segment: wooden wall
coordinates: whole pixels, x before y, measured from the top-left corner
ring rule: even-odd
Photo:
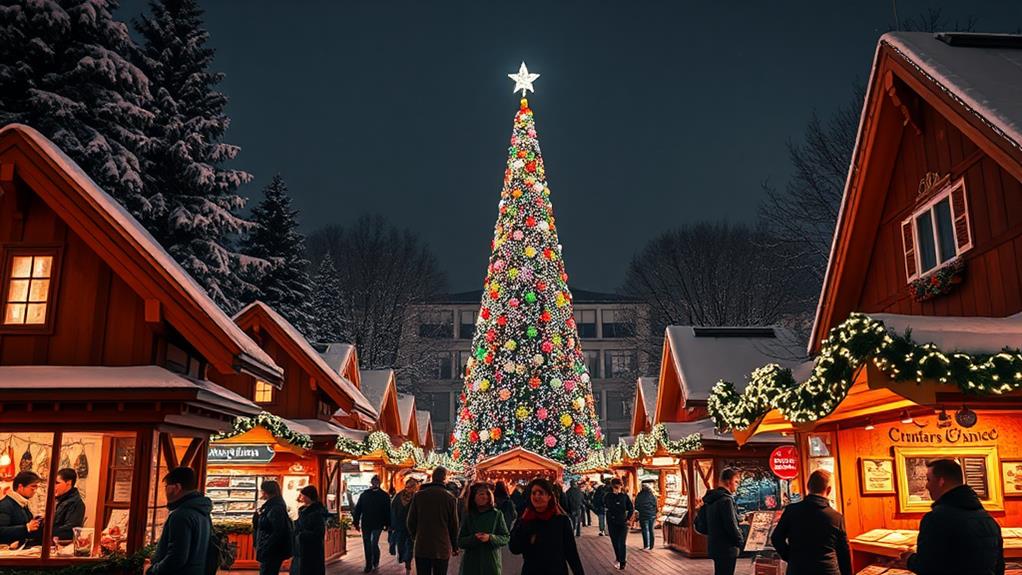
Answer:
[[[874,528],[901,529],[917,529],[923,513],[898,513],[897,495],[878,495],[862,496],[859,483],[859,457],[893,457],[892,444],[889,438],[889,431],[893,426],[906,431],[919,431],[916,425],[895,423],[877,424],[875,429],[868,431],[860,427],[837,432],[838,464],[843,509],[848,535],[852,537]],[[985,431],[995,427],[998,433],[997,441],[990,442],[969,443],[970,446],[982,446],[997,445],[999,459],[1022,459],[1022,419],[1016,414],[1007,414],[992,412],[979,412],[979,420],[975,427],[967,431]],[[990,512],[1003,526],[1022,526],[1022,497],[1005,497],[1005,511]],[[927,425],[921,431],[937,433],[935,416],[915,419]],[[907,447],[931,447],[926,444],[899,443]]]
[[[1004,170],[935,110],[919,100],[922,136],[909,129],[904,130],[896,163],[886,194],[881,220],[859,300],[854,309],[859,311],[942,316],[985,316],[1002,317],[1022,311],[1022,267],[1018,263],[1022,255],[1022,184]],[[964,176],[974,247],[964,254],[967,268],[964,282],[952,293],[921,303],[915,302],[908,293],[900,223],[913,212],[920,180],[928,171],[944,175],[950,173],[952,182]]]

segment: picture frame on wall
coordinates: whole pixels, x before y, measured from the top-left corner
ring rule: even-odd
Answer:
[[[859,458],[859,467],[860,489],[862,495],[891,495],[896,494],[896,488],[894,472],[894,458]]]
[[[1022,497],[1022,460],[1001,460],[1001,471],[1004,494],[1006,496]]]
[[[919,447],[894,447],[898,507],[902,513],[924,513],[929,511],[932,501],[925,487],[926,481],[927,462],[937,459],[952,459],[958,462],[963,468],[965,483],[974,489],[985,509],[989,511],[1004,511],[1004,493],[1002,487],[1002,471],[995,446],[981,447],[962,447],[949,448]]]

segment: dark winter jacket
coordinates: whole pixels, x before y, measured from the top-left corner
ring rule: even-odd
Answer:
[[[459,533],[458,544],[465,552],[460,562],[459,575],[501,575],[501,548],[509,543],[509,532],[504,522],[503,514],[494,507],[480,513],[470,511],[466,513],[465,520],[462,524]],[[490,533],[490,539],[486,542],[481,542],[475,537],[476,533]]]
[[[708,492],[703,499],[703,504],[707,506],[706,513],[708,533],[707,553],[710,558],[723,557],[737,557],[744,544],[744,539],[739,523],[735,501],[732,493],[725,488],[719,487]]]
[[[510,495],[510,497],[514,505],[517,516],[521,516],[527,506],[527,498],[521,490],[517,489]]]
[[[53,536],[60,540],[70,541],[73,537],[73,528],[84,526],[85,504],[76,486],[64,494],[55,498],[56,506],[54,513]],[[41,544],[42,528],[29,537],[30,544],[37,545]]]
[[[10,496],[5,496],[0,501],[0,544],[7,544],[24,541],[29,535],[26,525],[33,517],[31,512],[28,507],[23,507]]]
[[[566,510],[569,514],[576,514],[582,511],[584,506],[584,495],[581,489],[576,486],[572,486],[566,492],[565,497],[568,507]]]
[[[529,521],[518,520],[511,532],[509,547],[510,553],[523,555],[523,564],[521,575],[568,575],[570,566],[572,575],[584,575],[584,570],[577,550],[573,526],[567,515],[555,515],[548,520],[536,519]]]
[[[626,525],[634,512],[634,508],[630,498],[625,492],[617,493],[608,490],[604,498],[604,506],[606,510],[606,518],[608,525],[615,525],[617,526]]]
[[[606,512],[605,499],[606,494],[611,490],[605,485],[601,485],[595,489],[592,499],[592,509],[598,514],[602,514]]]
[[[259,563],[281,561],[292,556],[293,534],[293,526],[284,501],[282,497],[276,496],[266,500],[254,517],[253,526],[253,538],[256,550],[256,558]]]
[[[402,502],[402,492],[399,492],[392,497],[390,506],[391,512],[390,526],[394,531],[408,533],[407,521],[407,517],[411,502],[410,498],[407,505]]]
[[[325,542],[326,524],[331,515],[322,503],[316,502],[299,508],[298,517],[294,524],[294,541],[293,548],[294,552],[289,571],[290,575],[325,575]]]
[[[415,495],[408,511],[407,522],[408,531],[414,539],[413,557],[445,560],[449,560],[452,552],[457,546],[459,524],[456,498],[447,491],[443,484],[436,483],[427,483]]]
[[[495,498],[495,507],[502,513],[505,523],[509,531],[513,525],[518,515],[518,514],[514,504],[509,498]]]
[[[917,552],[908,559],[907,568],[919,575],[1003,575],[1005,568],[1001,530],[998,524],[984,509],[975,491],[970,486],[962,485],[948,491],[932,504],[932,510],[922,518],[917,543]]]
[[[771,536],[773,546],[784,560],[788,562],[787,575],[852,575],[851,559],[843,516],[831,507],[826,497],[811,494],[803,501],[791,504],[786,507]]]
[[[372,488],[363,492],[360,496],[353,512],[353,523],[355,527],[363,531],[370,531],[386,529],[390,526],[391,508],[390,496],[380,488]]]
[[[655,519],[658,509],[657,500],[655,495],[651,489],[643,487],[636,496],[634,504],[640,520],[644,520]]]
[[[206,564],[206,557],[211,528],[210,514],[213,506],[211,500],[198,492],[194,491],[186,494],[176,501],[166,506],[170,512],[165,523],[148,571],[147,575],[204,575]]]

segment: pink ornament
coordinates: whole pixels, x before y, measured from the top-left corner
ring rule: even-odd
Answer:
[[[522,230],[515,230],[512,235],[513,239],[517,241],[521,241],[524,237],[524,234]]]
[[[541,407],[536,410],[536,415],[538,419],[543,420],[547,419],[548,415],[548,412],[546,408],[542,407]]]
[[[553,350],[553,345],[550,341],[546,341],[542,343],[541,348],[544,353],[549,353]]]
[[[530,138],[534,138],[537,137],[537,133],[535,129],[529,128],[531,129],[527,130],[527,134]]]
[[[493,266],[495,271],[499,271],[498,272],[503,270],[505,266],[505,264],[504,260],[499,260],[495,261]]]
[[[506,401],[510,398],[511,394],[510,390],[506,388],[504,388],[499,391],[499,397],[502,401]]]
[[[527,282],[532,280],[534,273],[531,267],[526,267],[521,270],[520,274],[523,280]]]
[[[575,388],[576,384],[574,380],[568,380],[564,382],[564,389],[570,392]]]
[[[510,307],[514,308],[518,307],[520,303],[518,299],[516,298],[511,298],[508,303]]]
[[[545,439],[545,444],[548,448],[552,448],[556,446],[557,442],[557,440],[554,436],[548,435]]]

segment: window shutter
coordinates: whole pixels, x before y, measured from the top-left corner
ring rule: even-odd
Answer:
[[[967,204],[965,193],[964,180],[950,192],[950,203],[956,238],[956,244],[957,252],[960,253],[972,247],[971,229],[969,223]]]
[[[915,256],[915,245],[913,219],[910,217],[902,222],[901,228],[903,243],[907,280],[911,281],[917,276],[917,264]]]

